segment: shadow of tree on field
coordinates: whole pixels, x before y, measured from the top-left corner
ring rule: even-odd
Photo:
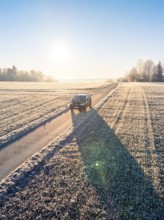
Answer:
[[[83,125],[84,129],[82,133],[75,132],[75,134],[81,155],[82,159],[84,162],[86,171],[89,181],[96,189],[98,195],[105,206],[106,206],[109,219],[153,219],[160,220],[164,219],[164,204],[153,188],[152,184],[148,176],[146,176],[140,166],[122,143],[115,133],[106,123],[96,110],[92,108],[90,112],[82,112],[76,115],[74,111],[71,112],[72,120],[75,129],[79,120],[84,119]],[[115,218],[110,217],[113,211]]]

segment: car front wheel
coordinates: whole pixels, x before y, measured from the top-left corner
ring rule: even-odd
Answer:
[[[84,107],[83,110],[86,111],[86,107]]]

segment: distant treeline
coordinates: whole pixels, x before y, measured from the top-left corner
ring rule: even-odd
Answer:
[[[155,65],[153,61],[149,59],[145,61],[144,62],[141,58],[137,63],[131,70],[126,73],[125,77],[124,77],[119,80],[123,81],[138,82],[164,82],[164,63],[163,66],[160,60],[159,63]]]
[[[12,81],[29,82],[40,82],[51,81],[55,81],[55,79],[54,78],[50,76],[46,76],[40,71],[35,71],[33,70],[29,71],[19,70],[14,66],[11,68],[0,68],[0,81]]]

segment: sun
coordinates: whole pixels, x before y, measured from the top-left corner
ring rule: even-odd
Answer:
[[[66,45],[60,44],[56,44],[53,49],[53,58],[54,62],[58,65],[64,66],[64,65],[68,64],[69,58],[70,56],[69,51]]]

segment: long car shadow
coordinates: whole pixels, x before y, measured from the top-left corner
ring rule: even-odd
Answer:
[[[76,128],[78,122],[83,119],[84,120],[81,132],[75,132],[75,134],[81,155],[82,159],[84,162],[87,175],[90,183],[96,188],[98,196],[106,207],[109,215],[109,219],[156,219],[160,220],[164,219],[164,205],[162,200],[156,193],[148,176],[146,176],[134,157],[129,152],[112,129],[107,124],[94,108],[89,112],[83,112],[75,115],[74,111],[71,112],[74,128]],[[110,215],[112,211],[115,217],[111,218]]]

